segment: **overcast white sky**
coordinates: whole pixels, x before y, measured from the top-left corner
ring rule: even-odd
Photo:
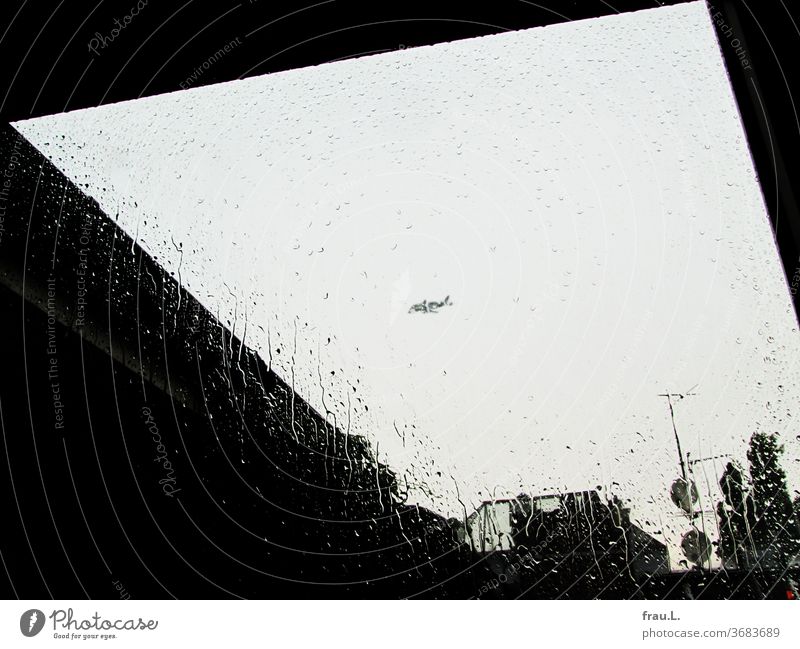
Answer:
[[[460,515],[455,486],[470,509],[486,498],[590,488],[600,484],[631,501],[635,516],[647,531],[664,530],[672,542],[686,527],[668,498],[668,487],[679,471],[666,402],[656,394],[696,387],[697,395],[678,404],[676,411],[685,451],[695,457],[728,454],[741,459],[754,430],[781,431],[792,490],[800,488],[800,431],[791,423],[800,399],[800,336],[743,131],[704,3],[694,3],[377,55],[23,122],[14,126],[89,194],[169,270],[178,271],[179,256],[169,238],[182,245],[181,279],[205,305],[242,332],[247,314],[247,343],[267,355],[269,331],[276,371],[321,411],[322,395],[342,426],[373,439],[383,460],[410,479],[413,500],[446,514]],[[453,303],[434,314],[407,313],[413,303],[449,297]],[[717,482],[723,461],[699,464],[701,484]]]

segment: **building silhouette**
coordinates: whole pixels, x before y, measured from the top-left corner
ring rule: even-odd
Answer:
[[[517,589],[522,594],[537,596],[559,590],[580,598],[599,596],[606,588],[618,595],[652,577],[670,571],[666,545],[630,521],[630,510],[615,499],[606,502],[595,489],[579,492],[534,496],[522,494],[515,498],[486,501],[467,519],[466,537],[473,552],[483,557],[491,572],[504,578],[496,581],[508,585],[504,590]]]

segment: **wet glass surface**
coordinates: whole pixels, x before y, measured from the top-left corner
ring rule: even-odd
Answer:
[[[632,597],[765,595],[795,574],[800,538],[797,515],[800,443],[793,417],[800,393],[800,337],[754,169],[707,11],[702,2],[373,56],[17,123],[29,179],[27,199],[41,214],[24,257],[48,328],[50,273],[67,347],[75,332],[116,363],[110,397],[119,401],[117,464],[96,454],[97,466],[124,466],[136,489],[159,534],[216,596],[264,596],[282,584],[296,596],[577,597]],[[64,388],[67,405],[82,398],[78,384]],[[124,503],[136,493],[119,485]]]

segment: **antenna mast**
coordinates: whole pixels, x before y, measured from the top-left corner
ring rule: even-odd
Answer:
[[[689,396],[695,396],[694,387],[684,393],[662,393],[657,396],[666,398],[668,403],[672,426],[675,438],[681,472],[682,478],[688,482],[688,476],[686,466],[686,461],[683,454],[675,420],[674,411],[673,398],[681,400]]]

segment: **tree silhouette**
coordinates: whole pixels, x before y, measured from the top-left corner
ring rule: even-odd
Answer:
[[[768,434],[761,432],[753,433],[747,455],[749,464],[756,521],[752,529],[752,536],[762,567],[785,567],[800,548],[800,531],[786,483],[786,475],[780,464],[780,459],[784,449],[777,433]]]
[[[754,504],[744,472],[738,463],[729,462],[726,467],[719,482],[724,498],[717,506],[720,534],[717,552],[726,567],[748,568],[752,565],[754,551],[751,533],[756,521]]]
[[[755,524],[755,508],[745,473],[737,462],[729,462],[718,482],[725,500],[717,503],[717,515],[719,519],[719,544],[717,552],[725,565],[749,569],[754,554],[752,528]]]

